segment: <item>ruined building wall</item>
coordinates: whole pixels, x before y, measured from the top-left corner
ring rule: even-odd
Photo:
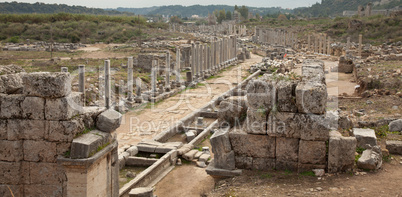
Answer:
[[[69,73],[20,73],[0,76],[0,122],[0,196],[11,196],[10,189],[14,196],[67,196],[69,190],[74,188],[68,188],[69,183],[78,182],[83,186],[90,186],[103,196],[112,196],[112,193],[106,194],[102,186],[111,185],[111,179],[93,179],[99,181],[91,185],[83,179],[76,179],[67,176],[66,170],[68,165],[60,165],[60,158],[69,157],[74,139],[87,127],[94,126],[95,120],[93,115],[100,114],[100,110],[94,110],[90,113],[85,113],[82,107],[83,99],[83,93],[71,92],[71,79]],[[111,168],[110,159],[108,163],[102,162],[101,158],[84,167],[86,172],[90,172],[94,169],[98,177],[103,168]],[[85,193],[80,193],[75,196],[93,196]]]

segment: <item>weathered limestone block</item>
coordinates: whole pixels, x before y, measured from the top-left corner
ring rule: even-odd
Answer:
[[[82,121],[76,120],[72,120],[70,121],[48,121],[47,124],[48,137],[47,139],[48,141],[61,142],[71,142],[76,135],[84,130],[84,125]]]
[[[131,156],[129,156],[126,158],[125,165],[130,166],[141,166],[146,167],[150,166],[155,163],[158,159],[151,158],[137,157]]]
[[[285,161],[279,160],[277,159],[275,163],[275,169],[278,170],[287,170],[297,172],[298,170],[298,164],[297,162]]]
[[[57,155],[56,148],[56,143],[49,142],[43,141],[39,141],[25,140],[23,144],[24,156],[24,160],[26,161],[41,162],[55,162],[56,160]]]
[[[325,141],[310,141],[300,140],[299,153],[299,163],[306,164],[325,164],[326,160],[326,145]]]
[[[69,120],[73,117],[80,114],[81,111],[82,113],[83,94],[81,93],[75,92],[66,97],[53,99],[46,99],[45,110],[45,116],[46,120]]]
[[[164,143],[160,145],[155,148],[155,153],[164,153],[162,154],[170,152],[172,150],[176,150],[183,146],[183,143],[181,142],[168,142]]]
[[[306,82],[315,82],[325,84],[325,79],[324,62],[323,62],[319,60],[304,60],[302,67],[302,73],[303,81]]]
[[[97,118],[96,125],[99,130],[106,132],[112,132],[116,130],[120,125],[122,120],[122,115],[118,112],[112,109],[110,109],[100,114]]]
[[[112,138],[111,134],[95,130],[93,130],[86,134],[80,136],[76,138],[72,141],[71,149],[71,153],[70,155],[72,159],[75,159],[88,158],[92,156],[98,151],[98,147],[100,147],[104,145],[112,140]]]
[[[325,169],[326,167],[326,165],[324,164],[305,164],[299,163],[298,166],[298,173],[304,172],[311,171],[315,169]]]
[[[61,166],[56,163],[47,163],[41,162],[37,163],[33,162],[30,162],[29,165],[30,165],[29,172],[31,180],[31,184],[53,185],[55,185],[63,183],[66,179],[67,178]]]
[[[253,165],[253,159],[252,157],[248,157],[236,156],[235,158],[235,162],[236,168],[243,169],[252,169]]]
[[[48,134],[46,126],[46,121],[42,120],[27,120],[13,119],[9,119],[8,122],[7,128],[8,132],[8,140],[19,140],[23,139],[28,140],[42,140],[46,138]]]
[[[244,125],[244,128],[247,133],[252,134],[263,134],[263,135],[267,134],[267,124],[268,111],[264,109],[258,109],[248,108],[247,113],[246,121]]]
[[[8,139],[7,128],[7,120],[0,120],[0,140],[6,140]]]
[[[22,117],[26,119],[44,120],[46,118],[44,117],[45,111],[45,100],[44,98],[34,97],[26,97],[24,101],[21,103],[22,113]]]
[[[273,107],[276,97],[276,90],[274,84],[275,83],[271,81],[253,80],[255,81],[250,81],[247,86],[247,103],[248,107],[254,109],[254,110],[263,109],[268,111],[269,112]]]
[[[348,73],[352,73],[355,65],[353,64],[353,60],[347,59],[343,56],[342,55],[339,59],[338,69],[337,72]]]
[[[302,82],[297,85],[296,90],[296,103],[298,110],[299,113],[303,113],[308,114],[312,113],[315,114],[324,114],[325,112],[327,100],[327,88],[325,84],[314,82]]]
[[[296,122],[297,118],[295,113],[277,112],[275,113],[270,113],[269,115],[267,128],[267,132],[269,136],[280,137],[296,138],[300,138],[300,122]]]
[[[7,185],[4,184],[0,185],[0,196],[5,197],[12,197],[12,195],[10,193],[9,188],[13,191],[13,195],[16,197],[23,196],[24,194],[24,190],[23,192],[24,186],[25,185]]]
[[[277,83],[277,110],[280,112],[297,112],[296,99],[296,94],[295,94],[297,83],[296,81],[288,81],[282,80]]]
[[[60,73],[62,72],[51,73],[45,72],[37,72],[23,75],[22,77],[24,88],[24,94],[31,96],[35,96],[45,98],[60,98],[68,96],[71,92],[71,81],[70,74],[67,72]]]
[[[253,158],[252,165],[252,169],[259,170],[261,170],[266,171],[275,169],[276,163],[275,159],[267,158]]]
[[[246,112],[247,110],[247,100],[246,96],[233,96],[226,98],[224,101],[237,105],[241,106],[243,108],[243,112]]]
[[[402,141],[395,141],[389,140],[391,141],[386,141],[386,149],[390,150],[389,151],[389,153],[393,154],[397,154],[402,155]]]
[[[364,151],[363,152],[362,156],[358,159],[357,164],[358,167],[362,169],[371,170],[375,170],[379,169],[382,165],[382,155],[381,148],[378,146],[374,146]]]
[[[8,95],[0,94],[0,118],[8,119],[15,118],[22,118],[22,113],[21,104],[24,100],[26,98],[22,95]]]
[[[4,161],[17,162],[23,159],[23,152],[22,141],[14,141],[0,140],[0,161]]]
[[[212,151],[214,154],[215,167],[218,168],[224,169],[231,170],[235,169],[235,155],[232,149],[229,136],[229,128],[223,128],[225,129],[220,129],[213,134],[210,139],[210,140],[212,147]]]
[[[135,188],[130,191],[129,193],[129,197],[154,197],[153,192],[153,188],[143,187],[138,187],[140,188]]]
[[[199,150],[190,150],[190,151],[184,154],[183,157],[185,159],[188,161],[190,161],[194,159],[195,155],[198,151]]]
[[[358,147],[366,149],[370,147],[371,146],[376,146],[377,144],[377,139],[375,133],[376,132],[372,129],[353,128],[353,133],[357,140],[357,147]]]
[[[132,146],[125,151],[127,152],[131,155],[129,156],[134,156],[138,154],[138,150],[137,146]]]
[[[402,119],[397,119],[399,120],[395,120],[389,123],[389,131],[393,132],[397,132],[398,131],[402,132]]]
[[[328,162],[328,172],[332,173],[349,170],[353,169],[354,164],[355,160],[355,154],[357,141],[355,137],[342,137],[342,136],[339,132],[335,131],[331,131],[330,137],[329,139]]]
[[[0,75],[0,93],[13,94],[17,93],[20,94],[22,93],[23,83],[21,77],[25,74],[20,73],[16,74]]]
[[[64,155],[68,152],[70,152],[71,147],[71,143],[69,142],[60,142],[56,143],[56,151],[57,155]]]
[[[299,158],[299,139],[293,138],[287,138],[277,137],[276,140],[276,158],[277,160],[286,161],[297,162]]]
[[[233,126],[240,123],[242,117],[245,116],[245,108],[240,105],[226,101],[222,101],[219,106],[218,116],[218,120],[220,124],[220,125],[224,125]]]
[[[0,175],[1,173],[0,180],[0,185],[3,184],[11,184],[9,185],[18,184],[27,184],[30,182],[29,175],[29,163],[27,162],[6,162],[0,161]]]
[[[25,185],[24,188],[24,192],[25,196],[63,196],[63,185],[61,184],[57,185],[57,184],[46,185],[38,184],[33,184],[29,185]],[[64,188],[64,192],[66,192],[65,190]]]
[[[231,131],[229,134],[231,144],[237,158],[239,156],[248,157],[271,158],[275,158],[275,138],[271,137],[267,135],[260,135],[248,134],[241,130],[236,130],[235,132]]]
[[[328,120],[326,119],[324,115],[304,114],[296,114],[295,117],[295,121],[297,122],[298,128],[300,131],[300,136],[302,140],[315,140],[324,141],[328,140],[329,136],[330,128]]]

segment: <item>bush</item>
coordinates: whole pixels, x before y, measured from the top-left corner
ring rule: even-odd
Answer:
[[[18,39],[20,39],[19,36],[15,36],[11,37],[8,41],[8,42],[15,43],[19,43],[20,40]]]

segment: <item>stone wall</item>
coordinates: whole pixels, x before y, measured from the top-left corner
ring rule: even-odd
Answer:
[[[2,89],[0,89],[0,196],[11,196],[10,188],[14,196],[67,196],[69,192],[68,184],[84,180],[67,177],[66,166],[60,164],[60,159],[70,157],[71,149],[75,139],[84,131],[85,127],[89,128],[94,127],[98,115],[105,109],[95,108],[83,108],[83,93],[71,92],[71,79],[69,73],[21,73],[1,76]],[[90,185],[93,187],[111,184],[112,179],[99,181]],[[87,164],[84,169],[96,169],[99,167]],[[109,169],[112,164],[106,164]],[[80,196],[87,196],[80,192]],[[111,194],[101,196],[113,196]]]
[[[341,161],[332,163],[331,170],[340,171],[353,167],[355,146],[356,138],[345,139],[335,134],[328,148],[332,155],[328,157],[327,145],[330,140],[330,131],[338,128],[338,117],[330,113],[326,112],[327,94],[324,71],[324,65],[322,61],[305,60],[303,65],[301,78],[293,76],[279,75],[270,75],[266,74],[259,78],[248,83],[247,88],[247,97],[233,97],[221,102],[218,115],[221,126],[230,126],[232,129],[222,129],[211,137],[212,150],[215,156],[213,164],[216,168],[228,170],[243,169],[270,170],[275,169],[296,171],[301,172],[316,169],[328,169],[328,161]],[[339,155],[342,151],[346,155]],[[345,140],[352,143],[344,143]]]

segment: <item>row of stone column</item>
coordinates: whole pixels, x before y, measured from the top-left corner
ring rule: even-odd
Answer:
[[[208,44],[198,42],[192,43],[191,54],[191,76],[190,79],[188,74],[187,81],[188,82],[203,80],[207,76],[209,76],[232,62],[236,59],[236,36],[228,36],[230,37],[215,38]]]
[[[263,44],[274,45],[286,46],[296,48],[297,44],[297,37],[295,33],[280,29],[264,29],[255,27],[254,30],[253,42],[258,42]]]
[[[326,54],[330,55],[331,53],[331,37],[324,34],[320,34],[310,35],[309,33],[307,41],[307,51],[316,53],[321,54]]]

